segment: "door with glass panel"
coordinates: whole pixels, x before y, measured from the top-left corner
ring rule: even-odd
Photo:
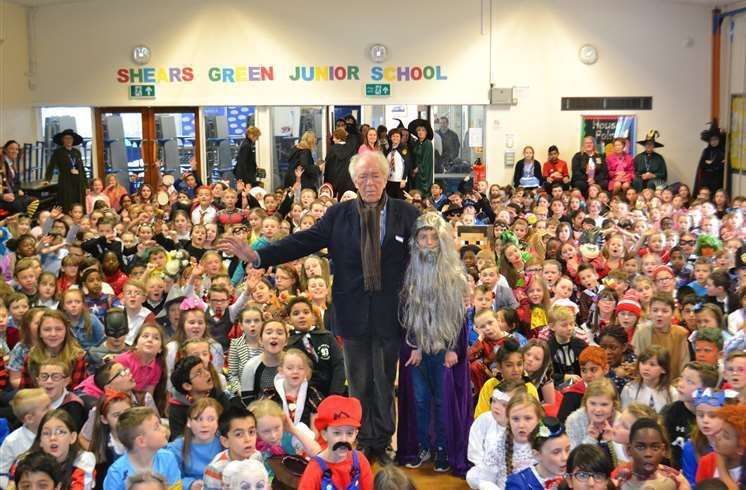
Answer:
[[[434,179],[444,184],[448,192],[456,191],[459,183],[468,175],[472,174],[474,163],[478,160],[484,163],[484,135],[485,107],[481,105],[433,105],[431,109],[431,120],[434,131],[435,172]]]
[[[114,174],[119,182],[134,194],[144,182],[154,187],[158,185],[162,175],[171,174],[176,179],[192,167],[199,175],[199,140],[196,136],[199,132],[198,108],[128,108],[97,108],[95,113],[98,160],[98,174],[102,177],[109,174]]]
[[[202,108],[204,138],[206,149],[206,171],[208,182],[212,183],[221,180],[234,181],[233,170],[235,166],[235,160],[239,148],[244,139],[247,128],[255,125],[256,106],[211,106]]]
[[[319,162],[325,154],[326,148],[326,141],[325,106],[282,106],[271,108],[273,152],[272,177],[271,181],[273,188],[286,187],[294,182],[293,170],[289,168],[288,161],[296,146],[306,134],[307,141],[312,141],[311,150],[314,162]]]

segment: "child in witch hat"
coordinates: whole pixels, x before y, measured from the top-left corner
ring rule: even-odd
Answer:
[[[311,460],[305,470],[298,487],[299,490],[319,490],[323,489],[350,490],[356,489],[373,490],[373,475],[370,464],[364,455],[353,448],[361,424],[362,410],[360,402],[356,398],[333,395],[323,400],[319,405],[314,424],[326,443],[326,448]]]

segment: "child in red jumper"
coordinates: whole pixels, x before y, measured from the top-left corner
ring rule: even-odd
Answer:
[[[353,448],[361,422],[362,410],[360,402],[356,398],[333,395],[323,400],[318,407],[318,413],[315,419],[315,427],[325,440],[326,448],[310,461],[304,472],[298,487],[299,490],[319,490],[329,488],[331,483],[334,488],[357,488],[361,490],[373,490],[373,474],[367,458],[360,452]]]

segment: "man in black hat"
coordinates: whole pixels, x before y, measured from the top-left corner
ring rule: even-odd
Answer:
[[[639,192],[644,188],[650,188],[654,190],[658,185],[665,185],[667,178],[667,169],[665,159],[658,153],[654,150],[664,146],[655,139],[660,136],[658,130],[650,130],[645,139],[636,143],[645,147],[645,151],[638,154],[634,159],[635,177],[632,184],[635,189]]]
[[[81,153],[75,146],[82,144],[83,138],[71,129],[66,129],[53,137],[54,144],[59,145],[52,154],[45,173],[45,179],[47,183],[51,180],[55,169],[60,173],[57,188],[57,203],[62,206],[65,213],[69,213],[74,204],[84,204],[86,191],[88,185]]]

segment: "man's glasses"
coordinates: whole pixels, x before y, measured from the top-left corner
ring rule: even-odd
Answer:
[[[696,241],[694,240],[682,240],[678,243],[681,245],[686,246],[691,246],[695,245]]]

